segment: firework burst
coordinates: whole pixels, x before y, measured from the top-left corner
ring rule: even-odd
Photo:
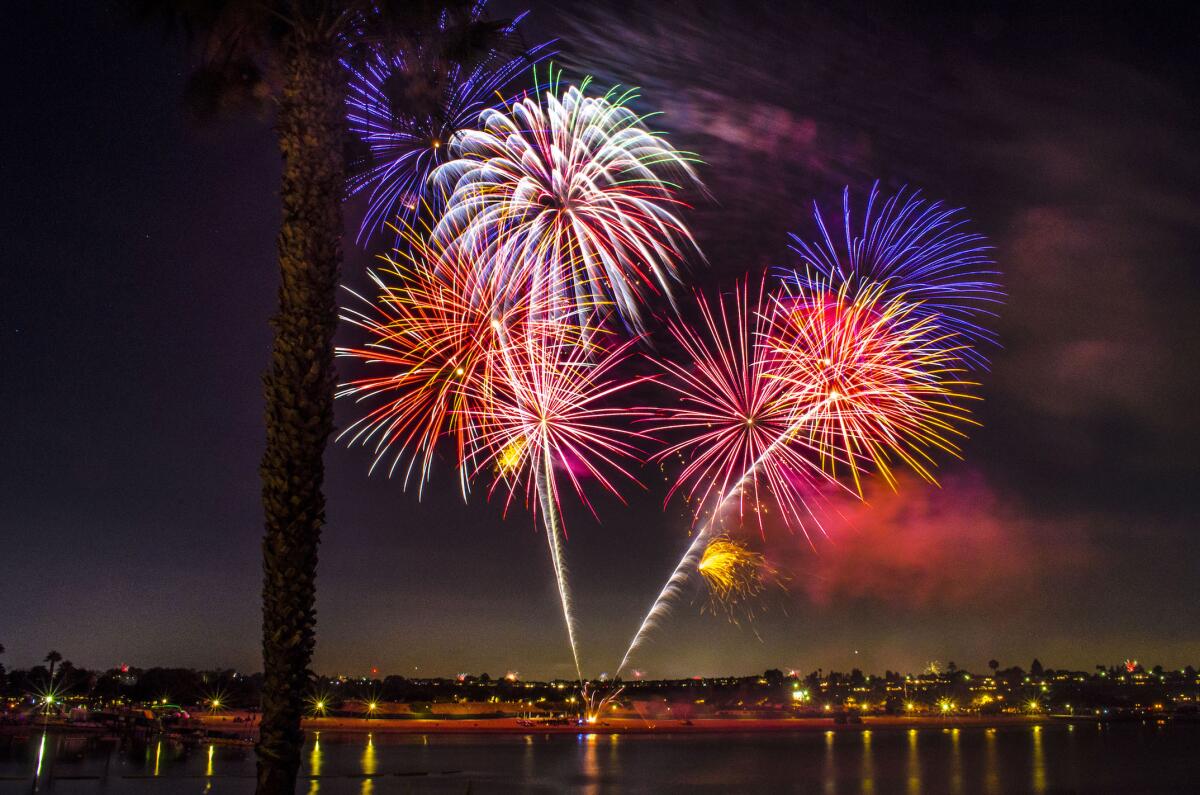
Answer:
[[[995,343],[995,333],[979,322],[992,316],[1004,296],[986,237],[970,231],[962,210],[922,199],[919,193],[902,190],[884,199],[876,181],[870,192],[860,221],[854,219],[849,188],[844,189],[841,224],[831,232],[818,205],[814,204],[813,215],[819,238],[810,243],[793,234],[793,249],[802,259],[802,269],[786,273],[785,278],[810,288],[850,282],[858,288],[879,283],[882,301],[903,298],[911,305],[910,313],[915,317],[931,317],[957,341],[957,353],[968,365],[986,366],[987,358],[978,345]]]
[[[611,302],[630,326],[640,328],[640,305],[649,295],[670,294],[685,252],[696,246],[677,213],[683,205],[677,180],[695,181],[688,154],[673,149],[663,138],[650,132],[628,104],[635,96],[631,91],[586,97],[583,88],[571,87],[560,93],[555,85],[536,97],[526,96],[501,110],[489,109],[480,114],[481,129],[458,132],[451,141],[452,160],[436,169],[431,180],[447,190],[445,214],[433,233],[446,244],[488,249],[482,277],[532,292],[539,303],[561,302],[585,312]]]
[[[728,300],[723,295],[714,307],[700,295],[695,296],[701,320],[700,328],[673,319],[668,326],[671,335],[685,354],[682,361],[665,358],[656,361],[665,374],[661,382],[677,399],[659,412],[655,432],[680,434],[684,437],[657,453],[659,461],[674,457],[686,462],[666,499],[683,489],[697,519],[706,514],[714,519],[728,501],[736,498],[740,520],[749,508],[755,515],[761,532],[769,503],[773,501],[787,526],[798,525],[807,534],[805,516],[816,526],[806,500],[827,477],[812,460],[800,437],[788,437],[799,399],[793,382],[775,377],[772,357],[766,356],[760,341],[767,327],[763,310],[764,287],[761,282],[757,290],[741,285]]]
[[[351,133],[365,145],[367,155],[353,165],[348,187],[351,196],[366,191],[369,197],[358,238],[360,243],[398,216],[410,222],[425,202],[437,203],[437,193],[427,191],[429,174],[446,159],[450,137],[473,124],[481,111],[521,72],[552,54],[548,43],[522,48],[518,28],[524,13],[505,25],[486,21],[484,0],[456,14],[444,10],[432,30],[404,35],[402,48],[374,46],[359,67],[347,61],[347,119]],[[472,31],[486,37],[487,44],[469,59],[459,54],[462,39]]]
[[[788,385],[794,404],[795,419],[789,435],[817,453],[821,465],[835,477],[848,468],[856,490],[861,496],[863,470],[873,470],[894,486],[893,466],[898,460],[932,482],[933,449],[958,455],[957,439],[963,436],[962,426],[971,422],[966,405],[972,383],[962,380],[962,347],[956,343],[957,335],[937,325],[937,315],[924,313],[903,294],[888,298],[886,287],[847,280],[834,289],[813,278],[806,289],[790,290],[773,298],[769,330],[762,342],[772,361],[773,376]]]
[[[468,457],[472,469],[495,471],[495,484],[507,484],[510,498],[522,490],[544,525],[571,648],[579,678],[583,679],[563,548],[565,530],[562,524],[558,473],[564,473],[578,496],[591,509],[583,487],[583,477],[591,477],[619,498],[620,494],[609,470],[632,479],[622,463],[639,459],[634,441],[641,434],[618,427],[630,418],[630,411],[612,406],[607,401],[633,383],[616,377],[614,371],[627,357],[634,339],[615,347],[601,348],[593,336],[584,341],[572,325],[558,324],[556,329],[513,340],[502,336],[496,377],[471,385],[485,392],[475,397],[485,409],[476,419],[476,431]]]
[[[785,451],[794,449],[808,468],[820,468],[834,479],[847,468],[853,476],[855,494],[862,495],[861,474],[873,470],[894,486],[892,467],[897,459],[932,481],[933,448],[956,454],[962,426],[970,421],[965,405],[969,383],[959,380],[962,358],[953,334],[936,325],[937,315],[923,313],[903,295],[885,299],[885,287],[848,280],[833,288],[811,276],[796,289],[787,288],[755,313],[766,326],[758,343],[766,378],[780,382],[782,417],[768,441],[735,482],[716,495],[714,510],[696,534],[635,634],[617,671],[622,670],[650,631],[669,614],[693,570],[700,565],[724,506]],[[792,481],[764,479],[770,488],[789,487]],[[715,431],[706,423],[701,423],[701,434]]]
[[[535,508],[541,500],[537,484],[539,473],[545,476],[550,498],[556,506],[559,501],[556,472],[564,473],[576,494],[591,508],[585,494],[584,478],[595,479],[605,490],[620,496],[614,474],[633,480],[626,466],[640,457],[636,443],[645,435],[624,427],[643,412],[613,405],[612,398],[638,382],[617,376],[637,339],[606,347],[595,335],[583,340],[580,330],[570,324],[546,322],[537,332],[511,337],[502,328],[496,331],[499,341],[488,379],[476,379],[468,388],[468,398],[481,408],[473,418],[474,431],[467,456],[472,472],[492,471],[497,475],[496,484],[507,484],[511,495],[523,490]]]
[[[731,611],[739,604],[758,596],[766,587],[766,580],[774,573],[763,555],[752,550],[743,543],[726,536],[717,536],[708,542],[697,565],[697,569],[707,586],[713,603]]]
[[[462,247],[445,250],[410,226],[399,230],[403,245],[393,256],[381,257],[385,266],[369,274],[378,291],[374,300],[352,293],[367,309],[344,309],[342,318],[366,332],[369,342],[362,348],[338,348],[338,355],[362,360],[378,373],[342,384],[338,394],[374,406],[338,436],[369,447],[374,451],[372,471],[383,463],[391,474],[401,468],[406,488],[414,478],[423,486],[429,476],[438,440],[447,434],[456,440],[458,461],[463,462],[488,390],[482,386],[494,378],[500,353],[515,340],[542,331],[531,315],[527,296],[500,296],[474,278],[473,253]],[[465,495],[468,475],[460,465],[460,475]]]

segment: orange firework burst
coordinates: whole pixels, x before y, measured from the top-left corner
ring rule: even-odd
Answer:
[[[774,376],[788,383],[795,401],[792,433],[819,454],[821,465],[836,476],[840,467],[850,469],[856,491],[861,494],[861,473],[871,468],[894,486],[892,467],[897,460],[932,482],[933,450],[938,449],[957,456],[962,425],[972,422],[965,404],[971,382],[960,380],[963,359],[952,334],[938,326],[938,316],[915,312],[918,305],[902,295],[886,299],[883,284],[846,283],[835,289],[816,280],[813,287],[776,296],[764,344],[771,358]]]
[[[386,266],[369,274],[379,291],[375,301],[357,295],[371,310],[346,309],[342,318],[366,331],[371,339],[363,348],[338,348],[338,355],[364,360],[380,373],[343,384],[337,396],[378,403],[339,436],[375,449],[373,468],[390,459],[389,475],[403,465],[405,486],[416,473],[422,486],[428,477],[437,440],[446,434],[456,438],[460,463],[472,434],[478,396],[487,393],[480,385],[492,379],[502,346],[539,331],[537,320],[531,316],[528,297],[501,295],[475,277],[470,252],[460,247],[445,249],[409,227],[400,232],[406,247],[382,258]]]

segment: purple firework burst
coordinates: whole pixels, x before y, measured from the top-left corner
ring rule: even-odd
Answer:
[[[351,196],[366,191],[369,197],[357,240],[360,244],[397,217],[409,223],[424,204],[437,208],[440,197],[427,189],[429,173],[446,159],[446,144],[454,133],[475,124],[481,111],[500,100],[499,93],[521,72],[552,54],[552,41],[525,48],[517,28],[526,13],[505,22],[489,22],[484,15],[486,0],[481,0],[459,15],[443,12],[432,30],[407,35],[399,46],[374,47],[363,64],[344,63],[348,73],[347,117],[350,131],[365,145],[365,154],[353,163],[347,189]]]
[[[855,220],[848,187],[844,189],[841,226],[831,231],[815,201],[813,215],[819,238],[811,243],[794,234],[792,248],[800,257],[804,267],[782,271],[784,279],[803,287],[821,283],[873,282],[882,285],[882,300],[900,299],[912,304],[911,317],[915,320],[936,314],[939,326],[947,330],[965,364],[986,369],[988,356],[979,347],[996,344],[996,334],[980,321],[993,316],[1004,297],[987,238],[970,230],[962,210],[922,198],[919,192],[903,189],[886,198],[881,195],[878,181],[872,187],[860,220]]]

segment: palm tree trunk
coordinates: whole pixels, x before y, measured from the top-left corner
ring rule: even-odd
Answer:
[[[331,345],[336,323],[336,287],[341,259],[343,177],[342,122],[344,91],[341,67],[329,42],[297,33],[287,53],[285,82],[278,111],[278,138],[283,161],[281,196],[283,210],[278,250],[281,281],[270,368],[264,379],[266,442],[261,471],[265,524],[263,547],[263,687],[257,786],[258,795],[293,795],[303,737],[300,725],[314,641],[317,550],[324,521],[323,454],[332,426],[332,405],[335,380]]]

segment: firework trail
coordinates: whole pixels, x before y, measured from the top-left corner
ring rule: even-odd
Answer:
[[[608,399],[637,382],[619,379],[612,372],[627,360],[634,338],[618,346],[601,347],[594,336],[584,342],[570,324],[557,324],[558,332],[529,335],[515,343],[504,339],[502,359],[503,376],[487,384],[486,410],[479,418],[468,459],[473,470],[495,469],[499,476],[492,487],[507,484],[509,500],[524,487],[527,501],[542,515],[567,631],[579,678],[583,679],[562,544],[565,534],[561,520],[560,493],[556,471],[564,471],[575,493],[592,510],[583,488],[582,477],[589,476],[620,498],[616,484],[604,469],[633,480],[621,461],[639,458],[634,441],[644,436],[637,432],[614,426],[614,419],[624,423],[641,412],[607,406]]]
[[[739,480],[718,501],[708,521],[695,535],[638,629],[617,670],[617,676],[625,668],[634,653],[638,650],[648,634],[663,619],[670,614],[671,604],[681,592],[688,579],[690,571],[697,567],[719,516],[735,494],[745,487],[761,465],[787,443],[794,431],[790,429],[778,437],[751,465]],[[810,416],[802,416],[791,426],[798,429]],[[818,413],[818,407],[810,409],[812,417]]]
[[[486,21],[484,0],[459,13],[444,10],[431,30],[403,34],[401,44],[374,45],[360,66],[347,61],[347,119],[350,131],[365,146],[366,154],[353,166],[347,189],[352,196],[367,190],[369,199],[357,239],[360,244],[396,217],[411,222],[426,201],[436,205],[438,193],[427,191],[429,173],[446,160],[447,144],[455,133],[472,125],[479,114],[519,73],[552,54],[552,41],[526,48],[521,43],[518,25],[526,15],[522,13],[506,24]],[[464,60],[460,53],[463,37],[475,33],[491,38],[478,54]]]
[[[948,333],[934,325],[934,315],[915,316],[915,305],[902,295],[885,301],[881,285],[854,288],[848,281],[834,291],[812,278],[809,288],[783,291],[758,312],[769,320],[761,345],[770,365],[766,376],[788,385],[786,401],[793,409],[786,425],[730,487],[719,493],[715,507],[690,544],[639,627],[618,669],[619,673],[659,621],[664,618],[701,559],[725,507],[753,481],[760,469],[793,444],[817,456],[817,465],[835,477],[839,465],[853,472],[856,493],[861,496],[860,472],[871,465],[890,483],[895,483],[889,464],[895,456],[931,481],[929,447],[957,452],[948,435],[960,433],[955,426],[969,420],[961,404],[963,383],[954,379],[960,359],[957,346],[947,344]]]
[[[546,325],[523,344],[505,346],[506,378],[494,382],[470,457],[474,468],[494,464],[509,485],[525,483],[526,501],[541,510],[577,671],[582,679],[563,552],[557,471],[564,471],[589,509],[576,471],[582,471],[616,494],[616,487],[596,463],[624,472],[618,459],[636,455],[628,441],[602,427],[608,419],[630,420],[630,412],[593,407],[594,401],[626,386],[609,380],[611,368],[625,357],[628,347],[595,344],[593,320],[602,318],[611,304],[632,328],[640,325],[639,303],[655,292],[668,294],[685,249],[695,244],[673,211],[682,204],[672,174],[694,179],[687,157],[645,129],[641,119],[625,106],[632,92],[585,98],[583,89],[573,87],[560,94],[552,78],[551,91],[480,115],[481,130],[463,130],[450,139],[451,161],[437,168],[431,179],[447,191],[445,210],[430,236],[458,259],[460,250],[468,251],[476,281],[503,296],[525,297],[529,316]],[[574,330],[570,341],[553,329],[555,325]]]
[[[623,424],[642,413],[607,405],[610,398],[635,383],[615,376],[637,338],[620,345],[602,345],[604,335],[598,329],[585,332],[572,324],[538,321],[540,313],[524,303],[478,303],[469,297],[475,285],[468,268],[448,267],[434,274],[432,262],[453,263],[446,251],[424,244],[418,236],[412,240],[407,260],[386,259],[389,268],[374,276],[381,292],[370,313],[347,310],[346,319],[370,333],[373,341],[364,348],[339,349],[339,353],[386,369],[381,374],[344,384],[338,395],[383,401],[342,433],[352,441],[375,447],[375,466],[390,459],[389,473],[403,465],[406,485],[413,476],[425,484],[436,446],[443,437],[454,437],[464,495],[472,479],[494,475],[490,492],[507,485],[506,507],[524,486],[525,501],[542,517],[577,673],[582,676],[562,545],[565,534],[561,521],[559,472],[565,472],[571,486],[589,508],[583,480],[591,477],[618,496],[617,482],[609,471],[633,479],[622,462],[639,458],[634,442],[642,433],[612,427],[616,419]],[[385,282],[384,275],[398,279],[395,285]]]
[[[436,168],[430,179],[448,192],[444,215],[432,234],[448,246],[463,245],[489,253],[481,263],[481,277],[512,289],[532,291],[536,304],[577,310],[581,323],[598,305],[613,304],[627,326],[641,327],[640,304],[653,294],[669,296],[686,251],[695,250],[695,243],[676,212],[684,206],[677,180],[695,183],[690,156],[671,147],[662,136],[651,133],[627,104],[635,94],[613,90],[602,96],[585,96],[588,81],[560,92],[553,78],[550,89],[535,97],[525,96],[501,110],[487,109],[480,116],[481,129],[460,131],[450,141],[452,160]]]
[[[381,374],[345,384],[339,394],[380,403],[342,435],[375,449],[374,467],[390,459],[390,472],[402,466],[406,480],[427,481],[438,440],[447,435],[456,439],[462,491],[484,470],[496,474],[491,490],[508,485],[507,505],[519,491],[543,521],[577,671],[582,676],[564,560],[559,480],[563,472],[589,509],[581,477],[596,478],[607,491],[618,492],[609,470],[627,475],[621,460],[639,457],[630,440],[643,434],[611,430],[611,420],[629,421],[640,413],[603,407],[603,402],[630,384],[612,376],[637,337],[623,345],[610,345],[601,326],[612,306],[633,325],[639,321],[637,302],[668,291],[685,249],[695,244],[673,211],[682,204],[672,174],[694,179],[686,157],[646,130],[641,119],[625,106],[632,92],[590,98],[574,87],[559,95],[556,85],[540,99],[524,98],[501,111],[483,111],[480,131],[463,130],[450,138],[452,160],[436,168],[433,181],[451,188],[435,227],[427,234],[401,231],[402,255],[373,277],[381,293],[372,312],[349,311],[345,316],[372,336],[369,346],[338,352],[386,368]]]
[[[919,192],[908,193],[904,189],[886,198],[881,195],[877,181],[869,192],[861,220],[855,221],[848,187],[844,189],[839,238],[832,235],[818,205],[814,202],[813,217],[820,239],[810,243],[793,234],[793,250],[801,257],[802,269],[784,272],[787,280],[821,290],[830,284],[879,285],[883,301],[905,296],[915,318],[931,317],[949,333],[964,361],[983,368],[988,359],[979,349],[980,344],[993,345],[996,333],[980,324],[980,320],[992,317],[1003,296],[987,239],[969,230],[961,209],[922,199]]]

